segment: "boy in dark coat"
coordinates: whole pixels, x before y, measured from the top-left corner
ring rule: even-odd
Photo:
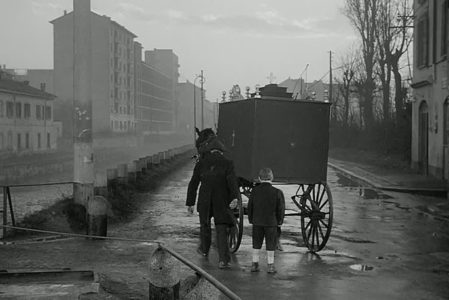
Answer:
[[[211,219],[213,216],[215,225],[217,237],[217,245],[219,256],[219,268],[228,268],[230,260],[230,253],[227,240],[228,238],[228,229],[235,224],[233,214],[229,207],[234,208],[237,203],[237,198],[239,192],[233,162],[223,156],[224,146],[220,141],[216,140],[209,144],[210,152],[205,153],[204,155],[195,166],[192,177],[189,183],[188,188],[186,204],[189,212],[193,213],[193,208],[197,194],[197,189],[200,183],[197,207],[200,221],[200,246],[199,251],[202,255],[207,256],[211,245]]]
[[[273,173],[271,169],[267,168],[262,168],[259,173],[260,184],[254,187],[249,198],[248,207],[248,216],[249,222],[253,225],[252,232],[253,254],[251,272],[259,272],[259,254],[263,243],[264,237],[266,246],[268,266],[267,273],[277,273],[274,264],[274,252],[276,248],[277,240],[277,234],[278,226],[282,225],[285,212],[285,202],[283,192],[271,185],[273,178]]]

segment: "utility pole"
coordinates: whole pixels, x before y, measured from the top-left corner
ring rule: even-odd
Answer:
[[[329,87],[328,100],[331,104],[332,102],[333,83],[332,80],[332,51],[329,51],[329,70],[329,83],[330,81]]]
[[[203,70],[201,70],[201,130],[205,129],[204,128],[204,107],[203,90],[203,82],[204,84]]]
[[[73,53],[74,57],[73,62],[73,130],[74,152],[74,182],[73,191],[75,203],[81,204],[87,207],[88,200],[93,199],[94,189],[94,168],[93,157],[92,134],[92,108],[91,85],[91,73],[92,69],[91,64],[92,45],[91,28],[91,11],[90,0],[73,0]]]

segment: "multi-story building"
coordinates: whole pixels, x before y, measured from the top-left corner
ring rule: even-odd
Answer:
[[[193,133],[195,126],[200,129],[203,124],[203,128],[213,128],[215,131],[218,121],[218,99],[214,102],[210,101],[206,99],[206,89],[202,91],[203,95],[201,97],[201,89],[199,86],[195,85],[189,81],[184,82],[179,82],[177,85],[178,105],[177,124],[177,132],[184,134]],[[201,105],[201,99],[203,99],[203,105]]]
[[[53,122],[53,104],[55,96],[44,91],[30,86],[28,82],[22,82],[9,79],[1,78],[2,74],[0,71],[0,152],[12,152],[16,153],[44,151],[52,150],[57,148],[57,139],[62,133],[61,122]]]
[[[428,174],[438,178],[449,179],[449,109],[448,72],[449,68],[447,57],[448,53],[449,23],[448,17],[449,7],[449,0],[414,0],[414,63],[413,74],[412,127],[411,166],[424,174]]]
[[[142,54],[142,47],[139,43],[135,43],[136,63],[137,72],[136,99],[136,118],[138,125],[137,131],[147,135],[155,133],[172,133],[176,130],[177,110],[178,104],[176,90],[176,86],[179,76],[178,70],[179,66],[177,57],[172,50],[164,49],[155,49],[151,51],[145,51],[145,61],[138,59]]]
[[[134,132],[136,127],[135,112],[135,69],[134,38],[137,36],[108,17],[91,12],[92,35],[91,60],[92,64],[91,85],[93,124],[93,133],[112,131],[117,132]],[[66,13],[62,16],[52,21],[54,31],[54,93],[70,108],[73,101],[73,12]],[[67,114],[66,119],[71,120],[72,116]],[[67,125],[69,134],[70,134],[72,127]],[[70,113],[71,109],[63,110]]]

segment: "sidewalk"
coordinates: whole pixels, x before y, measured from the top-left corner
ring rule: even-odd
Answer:
[[[420,194],[433,196],[446,197],[448,183],[446,181],[415,173],[410,170],[385,169],[377,166],[347,161],[340,160],[329,157],[328,165],[354,180],[371,186],[381,190]]]
[[[329,157],[328,162],[328,166],[340,172],[341,174],[362,185],[367,185],[373,188],[380,190],[404,193],[408,193],[417,195],[426,196],[439,197],[438,201],[431,201],[421,207],[424,212],[441,217],[445,219],[449,220],[449,213],[448,186],[448,182],[428,176],[421,175],[409,170],[404,170],[393,168],[387,169],[371,164],[341,160]]]

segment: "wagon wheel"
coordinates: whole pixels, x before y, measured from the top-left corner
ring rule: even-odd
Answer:
[[[231,227],[229,233],[228,244],[231,252],[234,253],[237,251],[241,243],[243,233],[244,213],[244,209],[241,194],[245,194],[248,198],[252,190],[253,183],[242,178],[239,178],[238,182],[240,193],[238,199],[238,203],[237,207],[233,210],[234,216],[236,221],[235,226]]]
[[[328,186],[327,183],[320,183],[316,184],[306,185],[300,184],[295,196],[300,199],[299,204],[301,211],[301,228],[303,239],[305,244],[311,252],[317,252],[323,249],[327,242],[331,232],[333,217],[333,204],[332,195]]]
[[[241,197],[239,194],[237,207],[233,210],[233,212],[235,220],[235,225],[230,228],[228,238],[228,242],[229,248],[232,253],[235,253],[238,249],[240,245],[242,237],[243,231],[243,206]]]

